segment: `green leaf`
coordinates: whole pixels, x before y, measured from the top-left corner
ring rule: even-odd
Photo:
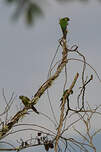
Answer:
[[[43,13],[39,6],[35,4],[31,3],[30,3],[28,7],[26,13],[25,11],[26,15],[26,20],[28,24],[32,24],[34,22],[35,18],[36,17],[42,15]]]

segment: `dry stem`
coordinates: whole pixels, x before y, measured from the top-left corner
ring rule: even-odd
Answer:
[[[68,97],[68,93],[69,95],[74,86],[76,82],[79,75],[78,72],[75,76],[75,77],[70,87],[63,97],[63,100],[61,108],[60,120],[57,133],[55,145],[55,152],[57,152],[58,145],[58,141],[60,136],[63,124],[64,116],[64,111],[66,100],[67,95]]]

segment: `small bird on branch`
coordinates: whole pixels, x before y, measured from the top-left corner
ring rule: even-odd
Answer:
[[[38,114],[39,114],[39,113],[36,108],[32,105],[31,101],[28,97],[24,96],[19,96],[19,100],[20,98],[25,107],[29,107],[30,108],[35,112]]]
[[[67,32],[67,28],[68,22],[71,20],[67,17],[63,18],[62,17],[59,21],[60,26],[63,34],[63,38],[66,39]]]

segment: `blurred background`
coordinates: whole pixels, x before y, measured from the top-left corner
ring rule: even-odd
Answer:
[[[46,81],[50,63],[58,45],[58,41],[61,37],[62,34],[59,25],[59,19],[62,17],[70,17],[68,40],[68,45],[71,46],[75,44],[79,45],[79,50],[84,54],[87,60],[94,68],[98,73],[101,78],[101,45],[100,47],[101,39],[101,0],[0,0],[0,102],[3,102],[2,92],[2,88],[4,88],[6,97],[9,99],[13,91],[17,97],[16,105],[17,105],[19,95],[25,95],[31,98],[43,82]],[[101,89],[101,85],[99,81],[94,73],[91,69],[87,68],[87,75],[94,74],[94,79],[92,84],[88,86],[87,96],[86,100],[89,104],[94,105],[100,105],[101,95],[100,91]],[[57,85],[51,91],[51,97],[53,102],[55,100],[53,96],[59,96],[61,91],[56,90],[63,87],[62,81],[58,81],[53,85]],[[71,81],[76,72],[79,72],[81,65],[72,63],[69,66],[70,73],[69,74]],[[47,108],[44,108],[48,99],[44,95],[36,106],[40,111],[43,107],[44,112],[48,113]],[[101,149],[100,142],[101,136],[97,135],[95,143],[99,152]],[[101,128],[101,120],[97,118],[97,122],[93,124],[93,129]],[[12,113],[16,111],[15,109]],[[53,103],[54,108],[54,102]]]

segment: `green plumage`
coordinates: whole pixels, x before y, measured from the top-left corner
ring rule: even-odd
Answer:
[[[72,93],[73,95],[73,90],[71,90],[69,94],[68,94],[66,98],[68,107],[69,109],[69,97]],[[63,100],[64,95],[65,95],[68,90],[68,89],[64,91],[61,99],[60,100],[61,102],[60,107],[61,107]]]
[[[28,97],[24,96],[19,96],[19,100],[20,98],[22,102],[25,106],[25,107],[29,107],[35,112],[38,114],[39,114],[39,113],[35,107],[31,104],[31,101]]]
[[[69,21],[71,20],[67,17],[63,18],[61,18],[59,22],[60,25],[63,33],[63,37],[66,38],[67,30],[68,21]]]
[[[62,101],[63,99],[63,97],[68,90],[68,89],[64,91],[63,94],[62,98],[59,100]],[[71,90],[70,94],[68,94],[67,99],[71,93],[72,94],[73,94],[73,90]]]
[[[29,98],[25,96],[19,96],[19,97],[22,101],[22,103],[26,106],[27,106],[31,103]]]

